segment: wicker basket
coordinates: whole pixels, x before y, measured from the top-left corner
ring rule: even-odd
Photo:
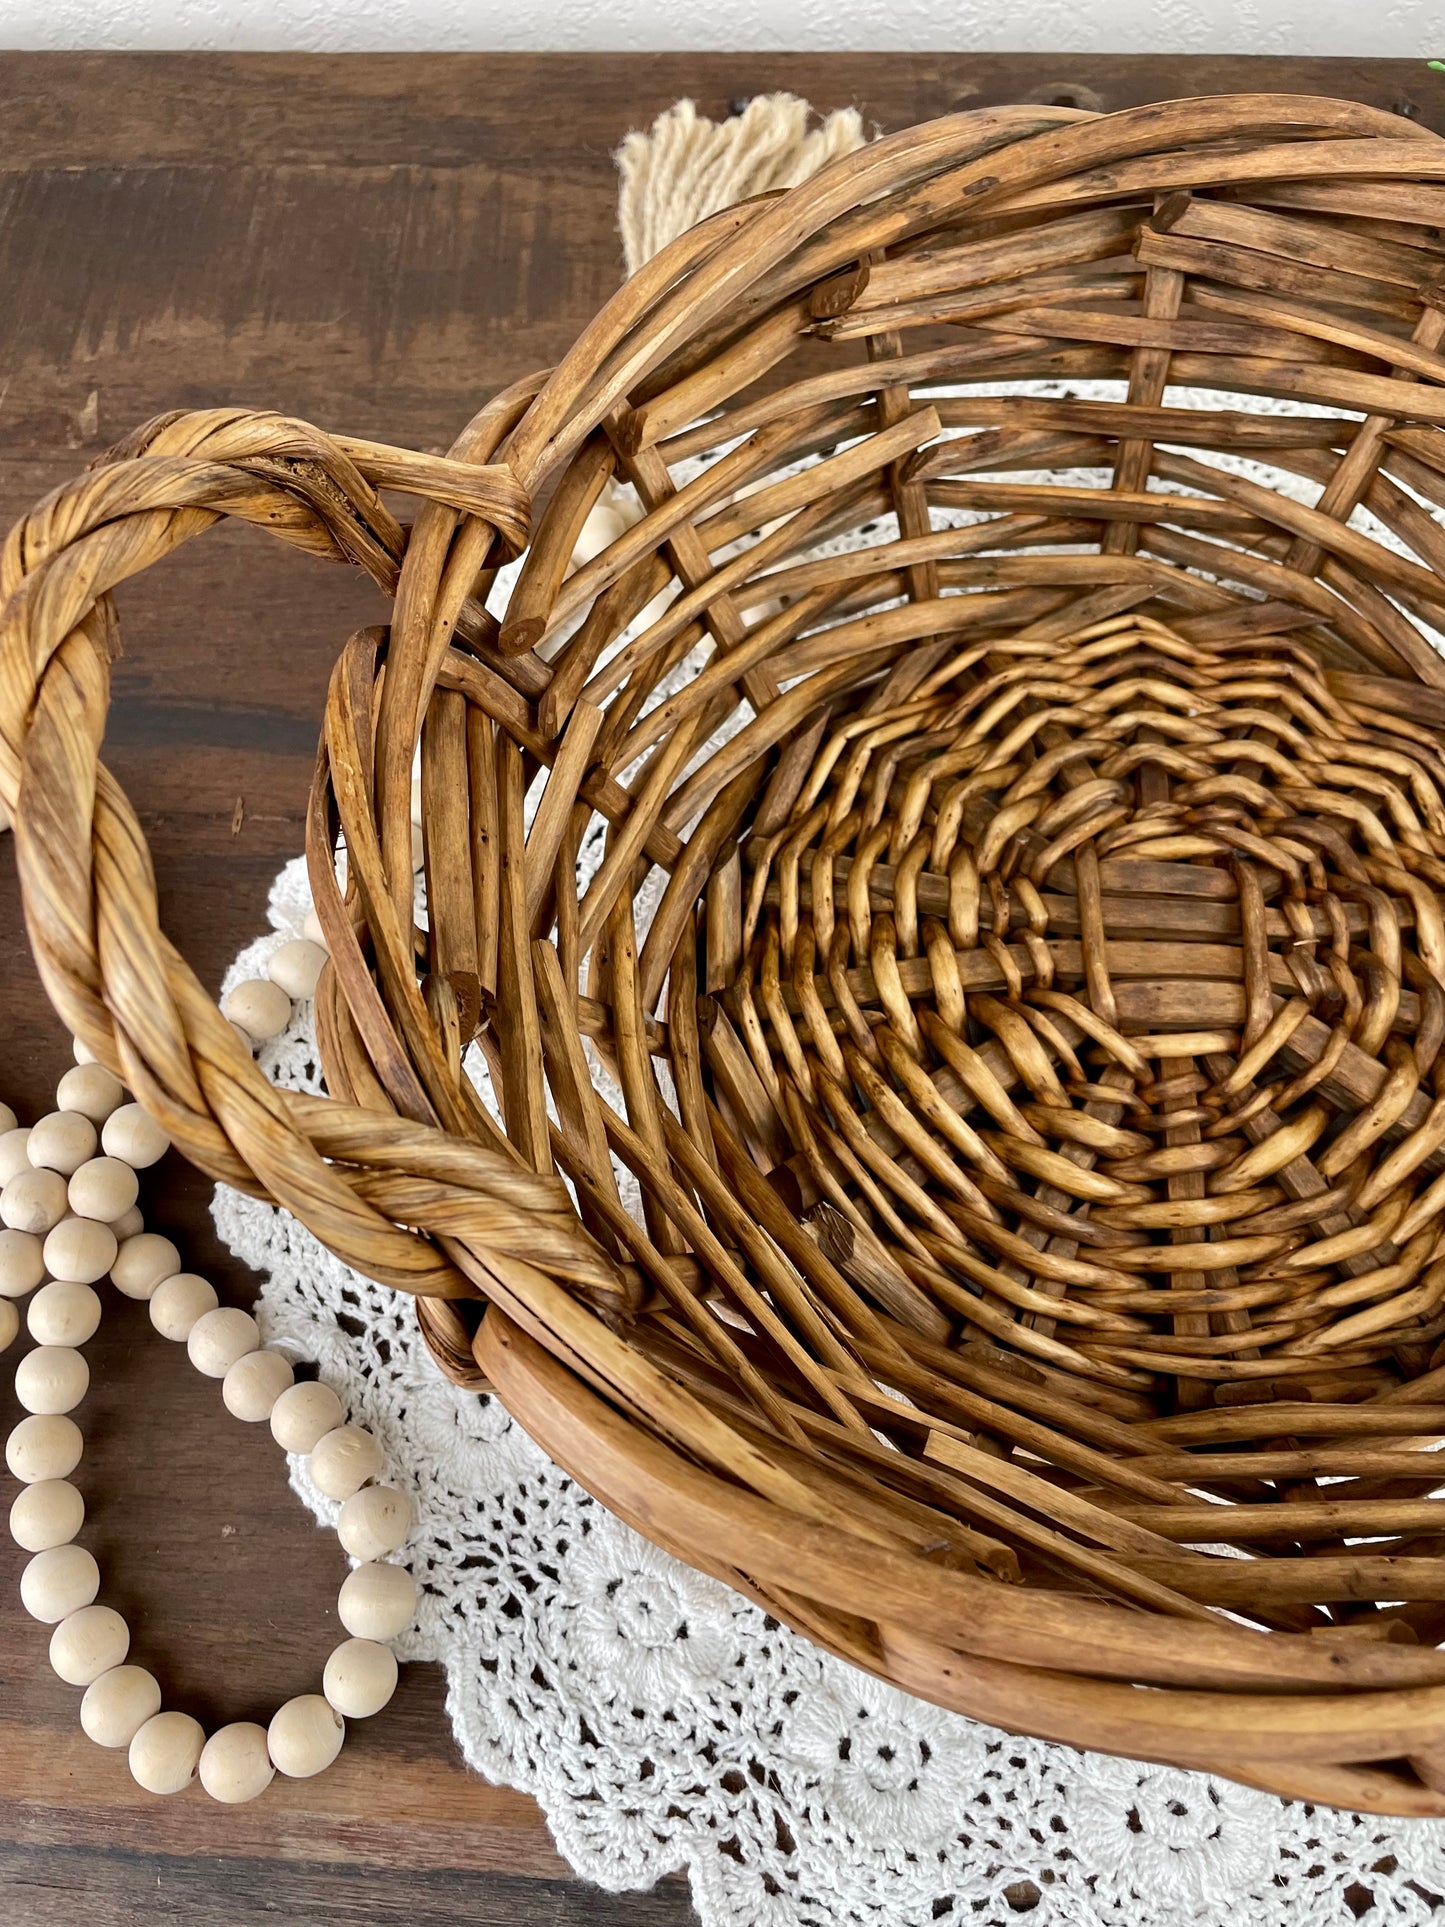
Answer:
[[[163,417],[37,509],[4,550],[0,794],[13,811],[31,940],[56,1008],[207,1172],[281,1201],[351,1264],[418,1297],[429,1342],[457,1383],[490,1386],[548,1451],[625,1520],[858,1665],[999,1726],[1225,1774],[1291,1795],[1393,1813],[1445,1813],[1445,1521],[1428,1451],[1445,1433],[1445,756],[1445,668],[1428,635],[1445,624],[1445,143],[1402,120],[1327,99],[1241,96],[1090,115],[1028,108],[966,114],[879,141],[790,193],[727,210],[685,235],[622,289],[559,367],[492,400],[440,460],[241,410]],[[98,760],[114,635],[110,589],[227,513],[367,570],[396,598],[392,628],[354,636],[335,669],[309,816],[312,886],[332,955],[316,1004],[330,1100],[274,1091],[164,936],[136,816]],[[612,477],[631,483],[647,512],[600,555],[567,572],[581,524]],[[408,803],[421,738],[429,915],[414,928]],[[475,1036],[504,1097],[499,1128],[460,1066]],[[496,568],[527,548],[505,618],[487,609]],[[1314,404],[1283,416],[1239,406],[1239,392]],[[871,548],[819,555],[826,540],[875,523]],[[1217,408],[1171,406],[1171,385],[1219,390]],[[597,828],[606,854],[579,890],[578,849]],[[1113,380],[1115,400],[1072,399],[1065,382]],[[423,498],[403,527],[377,491]],[[1268,464],[1278,490],[1237,473],[1239,454]]]

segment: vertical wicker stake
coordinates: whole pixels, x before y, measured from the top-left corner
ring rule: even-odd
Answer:
[[[421,457],[240,410],[161,418],[27,518],[0,561],[0,801],[14,813],[31,942],[58,1009],[207,1171],[283,1202],[349,1262],[417,1296],[428,1339],[453,1379],[492,1386],[545,1447],[624,1518],[862,1666],[1002,1726],[1231,1775],[1284,1793],[1391,1813],[1445,1813],[1445,1589],[1436,1445],[1445,1439],[1445,662],[1444,143],[1411,124],[1346,102],[1247,96],[1088,114],[992,109],[877,140],[788,191],[710,213],[629,280],[558,368],[488,402],[446,458]],[[314,892],[332,956],[317,998],[329,1099],[271,1091],[165,938],[136,816],[98,760],[114,624],[108,590],[226,512],[367,570],[397,599],[392,629],[352,639],[333,678],[308,828]],[[569,574],[576,534],[609,478],[634,489],[641,517]],[[421,740],[429,928],[412,928],[407,783]],[[502,1094],[494,1117],[462,1071],[474,1031]],[[532,541],[506,618],[488,605],[497,568]],[[409,531],[388,514],[380,488],[422,498]],[[577,854],[597,834],[605,852],[584,888]],[[1077,400],[1067,382],[1113,382],[1112,399]],[[834,555],[828,539],[864,528],[874,545]],[[1212,407],[1181,407],[1173,385],[1215,390]],[[1281,416],[1241,395],[1312,403]]]

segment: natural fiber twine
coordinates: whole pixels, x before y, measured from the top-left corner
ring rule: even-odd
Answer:
[[[710,215],[758,195],[798,186],[831,160],[861,147],[865,137],[857,109],[835,110],[812,127],[812,108],[797,96],[784,92],[753,97],[734,115],[718,124],[698,114],[692,100],[682,100],[656,118],[649,132],[633,131],[614,155],[621,179],[618,216],[627,272],[631,274],[689,228]]]
[[[353,1266],[415,1294],[433,1351],[459,1384],[488,1384],[559,1462],[631,1524],[861,1666],[992,1723],[1372,1811],[1445,1813],[1445,1580],[1432,1448],[1445,1439],[1445,761],[1445,530],[1445,142],[1365,106],[1291,96],[1171,102],[1104,117],[1032,107],[964,114],[840,153],[796,188],[718,207],[739,185],[794,178],[796,141],[672,117],[691,152],[686,208],[717,208],[643,264],[558,366],[489,400],[442,459],[236,409],[162,417],[36,508],[0,555],[0,799],[14,814],[30,941],[58,1011],[206,1171],[281,1202]],[[343,647],[325,715],[307,836],[313,892],[332,956],[316,1004],[329,1099],[272,1090],[165,936],[136,815],[98,760],[116,626],[110,590],[227,513],[370,573],[395,599],[392,622]],[[579,532],[614,479],[636,492],[643,515],[570,573]],[[662,148],[632,151],[630,247],[643,255],[665,220],[646,188]],[[409,792],[421,740],[427,925],[414,927]],[[499,1128],[460,1068],[475,1037],[503,1097]],[[505,615],[487,606],[499,566],[526,551]],[[605,860],[579,888],[578,848],[601,820]],[[1312,403],[1312,414],[1255,414],[1240,393]],[[842,123],[807,137],[818,160],[860,134]],[[1280,474],[1271,489],[1219,459],[1241,453]],[[868,529],[875,546],[819,555],[828,537]],[[594,1050],[623,1096],[614,1110],[588,1074]],[[641,1187],[643,1223],[623,1209],[619,1168]],[[1076,379],[1116,383],[1112,400],[1071,397]],[[405,525],[381,489],[417,498]]]

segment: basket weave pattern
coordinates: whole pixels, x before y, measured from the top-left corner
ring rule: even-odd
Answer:
[[[1367,108],[1326,100],[1239,97],[1092,115],[1019,108],[960,116],[880,141],[794,190],[712,216],[639,272],[556,369],[498,395],[438,459],[239,409],[161,417],[34,511],[0,557],[0,793],[13,811],[31,943],[58,1011],[209,1173],[282,1202],[349,1263],[416,1296],[431,1347],[457,1383],[490,1386],[556,1458],[627,1521],[863,1667],[997,1724],[1385,1812],[1445,1811],[1445,1575],[1430,1446],[1445,1436],[1445,805],[1445,669],[1428,636],[1445,625],[1445,142]],[[390,627],[352,637],[334,671],[307,828],[313,890],[332,956],[316,1000],[328,1099],[272,1090],[164,935],[136,816],[98,759],[116,639],[112,589],[226,513],[369,572],[396,601]],[[581,525],[611,479],[633,487],[645,513],[600,555],[568,572]],[[420,740],[428,914],[413,916],[409,789]],[[1007,392],[1024,377],[1113,379],[1111,402]],[[494,1120],[461,1067],[475,1038],[502,1099]],[[1312,490],[1246,480],[1218,456],[1245,454]],[[487,607],[496,569],[526,551],[505,616]],[[579,890],[577,852],[600,817],[606,857]],[[1238,407],[1241,391],[1317,404],[1287,417]],[[824,539],[876,524],[873,547],[819,556]],[[1217,409],[1171,405],[1173,384],[1218,390]],[[598,1058],[623,1096],[616,1109],[593,1086]],[[419,498],[405,526],[379,491]]]

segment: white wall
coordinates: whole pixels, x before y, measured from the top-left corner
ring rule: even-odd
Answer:
[[[1264,53],[1445,57],[1445,9],[1439,0],[704,0],[430,0],[160,0],[0,0],[0,44],[14,48],[383,50],[388,49],[726,49],[739,50],[823,49]]]

